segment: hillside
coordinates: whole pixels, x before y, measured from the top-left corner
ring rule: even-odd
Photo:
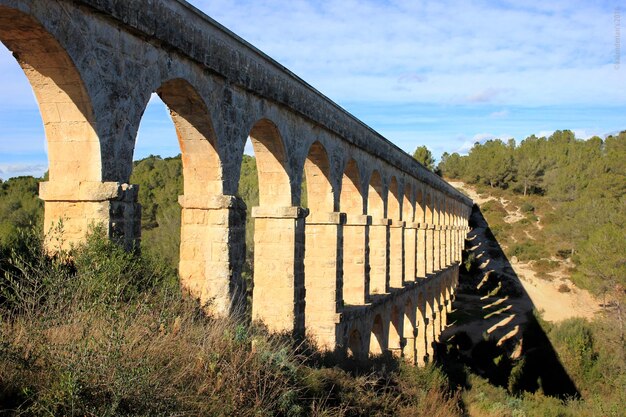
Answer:
[[[570,280],[571,261],[553,256],[534,260],[521,261],[514,255],[509,260],[506,256],[498,257],[491,256],[499,244],[490,237],[488,230],[489,224],[483,219],[478,219],[468,238],[470,251],[476,252],[480,270],[484,274],[494,273],[512,281],[528,294],[528,298],[514,304],[513,309],[520,316],[535,309],[541,312],[544,320],[552,322],[558,322],[575,317],[593,319],[595,314],[601,310],[601,301],[597,299],[587,290],[579,288]],[[513,226],[525,219],[519,207],[501,197],[498,201],[505,210],[503,221]],[[496,198],[487,194],[479,195],[474,188],[462,182],[450,181],[452,185],[472,198],[479,208],[488,202],[496,200]],[[530,240],[536,240],[542,226],[539,221],[527,225],[524,233]],[[543,271],[544,265],[548,265],[549,272]]]
[[[386,355],[358,363],[318,352],[306,342],[270,335],[244,318],[224,322],[204,315],[197,305],[181,294],[176,273],[180,214],[176,196],[182,193],[180,158],[150,157],[136,163],[132,181],[140,184],[143,228],[143,254],[127,254],[95,232],[86,245],[72,253],[49,259],[41,245],[41,203],[36,197],[38,178],[15,178],[0,184],[0,413],[4,415],[172,415],[453,416],[622,416],[626,399],[626,352],[620,316],[624,293],[624,224],[626,135],[585,143],[562,131],[549,138],[535,138],[540,169],[531,181],[523,175],[526,144],[477,144],[468,156],[448,155],[438,168],[477,203],[471,219],[457,295],[435,362],[420,370]],[[239,193],[249,207],[258,204],[255,158],[244,157]],[[473,170],[474,164],[486,163],[485,149],[505,151],[505,177],[483,177]],[[248,218],[248,251],[252,251],[252,220]],[[494,151],[490,158],[503,156]]]

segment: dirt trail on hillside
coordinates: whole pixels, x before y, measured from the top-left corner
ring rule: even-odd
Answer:
[[[480,267],[485,272],[493,270],[502,275],[517,276],[522,287],[528,295],[517,300],[510,299],[507,303],[512,305],[512,311],[504,315],[504,320],[513,315],[519,318],[523,312],[532,310],[533,306],[538,310],[543,312],[542,318],[548,321],[557,322],[573,317],[593,318],[594,314],[600,310],[600,302],[593,297],[588,291],[578,288],[568,279],[564,265],[557,271],[550,274],[555,279],[549,280],[538,278],[530,263],[513,262],[509,263],[507,259],[487,259]],[[461,182],[449,182],[452,186],[466,193],[479,207],[486,202],[496,199],[492,196],[482,197],[471,187]],[[472,244],[476,247],[489,247],[489,242],[484,232],[487,228],[479,225],[473,231]],[[507,211],[506,221],[511,223],[523,218],[519,210],[509,202],[501,199],[501,202]],[[513,271],[507,271],[509,264]],[[505,323],[510,327],[511,323]],[[526,232],[531,235],[532,231]]]

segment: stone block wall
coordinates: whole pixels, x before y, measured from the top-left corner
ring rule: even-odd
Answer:
[[[182,0],[155,0],[149,3],[112,0],[0,0],[0,40],[12,51],[30,81],[40,106],[49,151],[50,179],[41,185],[40,196],[45,202],[45,223],[50,251],[68,248],[81,242],[93,224],[102,224],[108,235],[131,250],[140,242],[140,212],[136,186],[129,184],[136,134],[151,93],[157,93],[169,108],[182,153],[185,194],[179,198],[182,212],[180,274],[182,288],[216,314],[226,315],[243,311],[245,288],[241,275],[245,252],[245,205],[236,197],[245,143],[249,138],[256,154],[260,188],[260,206],[252,209],[255,231],[252,319],[262,321],[271,331],[310,335],[321,348],[359,355],[390,351],[418,364],[432,357],[432,343],[443,328],[456,281],[472,202],[407,154],[267,56]],[[306,178],[308,209],[302,208],[301,180]],[[63,233],[54,228],[61,220]]]

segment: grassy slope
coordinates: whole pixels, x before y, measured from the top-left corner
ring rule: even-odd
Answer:
[[[73,254],[73,265],[69,267],[60,259],[48,260],[38,246],[38,238],[30,236],[29,253],[14,254],[1,288],[3,296],[0,327],[0,409],[4,415],[224,415],[253,416],[343,415],[460,416],[458,394],[449,393],[445,377],[435,366],[417,370],[391,358],[377,358],[365,364],[346,363],[342,369],[333,355],[324,355],[288,337],[266,335],[263,329],[235,320],[218,320],[205,316],[194,301],[185,299],[170,268],[158,261],[125,253],[114,245],[94,235],[86,247]]]
[[[608,310],[591,321],[576,318],[553,324],[542,321],[540,317],[529,316],[519,335],[520,344],[509,342],[497,347],[495,338],[483,336],[485,341],[474,344],[462,333],[446,343],[447,358],[444,362],[444,367],[453,382],[464,387],[462,398],[468,413],[475,416],[544,415],[592,416],[601,415],[626,415],[626,349],[616,324],[616,311]],[[500,258],[517,256],[521,261],[531,261],[534,270],[545,279],[553,279],[552,274],[558,269],[571,273],[573,265],[565,253],[559,256],[558,242],[550,232],[553,209],[546,199],[538,196],[524,198],[506,191],[484,187],[478,190],[484,200],[491,200],[481,204],[481,210],[495,239],[489,247],[488,256]],[[468,252],[460,280],[461,290],[455,307],[457,311],[448,317],[463,325],[473,320],[484,321],[497,310],[508,304],[514,304],[525,294],[513,285],[508,285],[506,276],[496,276],[483,283],[483,288],[477,288],[483,277],[477,265],[485,261]],[[580,394],[578,398],[555,397],[546,395],[552,388],[546,380],[542,380],[541,371],[552,367],[565,372],[564,378],[573,384]],[[505,221],[505,217],[517,207],[522,216],[516,221]],[[504,253],[492,253],[492,246]],[[504,303],[493,303],[500,298]]]
[[[289,338],[271,336],[244,321],[220,321],[205,317],[193,301],[186,300],[180,293],[175,273],[167,266],[146,257],[136,258],[97,238],[75,256],[71,269],[56,261],[45,259],[34,236],[21,236],[20,253],[0,260],[2,275],[0,342],[0,410],[7,415],[261,415],[416,415],[449,416],[466,414],[482,416],[534,415],[623,415],[626,389],[625,349],[610,313],[590,323],[578,319],[555,325],[539,322],[567,372],[579,390],[583,399],[568,401],[544,395],[540,388],[529,394],[519,390],[519,381],[524,379],[524,365],[503,358],[502,354],[483,356],[497,369],[509,368],[500,384],[462,362],[455,341],[441,348],[445,374],[433,366],[423,370],[407,367],[392,358],[379,358],[365,364],[338,366],[332,355],[325,356],[302,345],[295,346]],[[512,226],[502,220],[502,209],[496,204],[484,214],[508,255],[530,258],[559,244],[537,227],[536,216],[542,226],[549,226],[551,207],[538,196],[518,202],[514,196],[501,195],[519,207],[529,200],[535,209],[524,214],[527,221]],[[534,241],[525,241],[527,227],[532,227]],[[552,266],[547,262],[544,273],[550,274]]]

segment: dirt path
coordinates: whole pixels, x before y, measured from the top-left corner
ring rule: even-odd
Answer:
[[[590,319],[600,310],[600,303],[588,291],[578,288],[569,280],[564,271],[564,264],[559,271],[549,274],[555,278],[551,280],[538,278],[530,263],[509,263],[507,259],[484,259],[481,269],[486,273],[491,270],[507,276],[507,268],[512,268],[511,279],[515,275],[516,280],[522,287],[527,296],[514,301],[508,300],[511,310],[508,314],[515,314],[519,315],[534,308],[543,312],[543,318],[548,321],[557,322],[573,317],[582,317]],[[486,202],[495,199],[494,197],[480,197],[473,188],[461,182],[450,182],[450,184],[466,193],[480,206]],[[477,246],[487,247],[489,242],[484,233],[485,228],[477,227],[473,232],[474,239],[473,243]],[[507,211],[505,221],[512,222],[517,221],[521,215],[518,208],[509,207],[509,202],[500,200]]]

